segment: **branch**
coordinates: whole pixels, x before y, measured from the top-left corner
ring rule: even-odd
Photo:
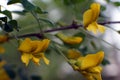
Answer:
[[[29,34],[25,34],[17,36],[15,37],[20,38],[29,37],[33,37],[34,36],[39,38],[42,39],[44,38],[42,34],[38,33],[27,33]],[[10,39],[14,39],[14,36],[10,37],[8,38]]]
[[[61,27],[48,30],[43,31],[43,33],[53,32],[58,31],[72,29],[78,29],[79,27],[83,27],[82,23],[81,25],[79,25],[74,22],[70,25],[68,26],[61,26]],[[34,36],[39,38],[41,38],[39,39],[44,38],[43,34],[39,33],[27,33],[29,34],[25,34],[17,36],[17,38],[30,37]],[[15,37],[13,36],[8,39],[13,39]]]
[[[43,33],[40,22],[39,18],[35,12],[33,11],[31,11],[32,16],[33,15],[37,22],[40,29],[41,35]]]
[[[105,22],[99,22],[99,24],[103,25],[110,24],[114,24],[118,23],[119,25],[120,21],[107,21]]]
[[[81,23],[80,25],[76,24],[73,20],[73,23],[71,25],[67,26],[62,26],[59,28],[49,29],[51,30],[45,30],[44,33],[51,32],[53,32],[63,30],[74,29],[78,29],[79,27],[83,27],[83,25]]]
[[[53,32],[58,31],[72,29],[78,29],[79,27],[83,27],[83,25],[81,24],[77,24],[77,23],[73,21],[73,23],[71,25],[67,26],[61,26],[61,27],[48,30],[43,31],[43,33]],[[40,39],[45,37],[43,35],[42,33],[27,33],[29,34],[25,34],[17,36],[17,38],[30,37],[34,36],[40,38]],[[100,22],[98,23],[102,25],[111,24],[120,23],[120,21],[108,21],[106,22]],[[15,37],[13,36],[14,37],[10,37],[10,39]]]

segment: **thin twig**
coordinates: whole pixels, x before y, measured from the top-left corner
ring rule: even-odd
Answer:
[[[73,25],[62,27],[56,28],[44,31],[45,33],[58,31],[71,29],[78,29],[78,28],[83,26],[83,25],[71,24]]]
[[[31,13],[34,17],[36,20],[38,24],[40,29],[40,33],[43,34],[43,32],[40,22],[39,18],[35,12],[33,11],[31,11]]]
[[[51,29],[43,31],[43,33],[53,32],[58,31],[72,29],[78,29],[80,27],[84,27],[82,25],[78,25],[73,23],[71,25],[63,27],[64,26],[57,28]],[[26,37],[30,37],[34,36],[39,38],[43,38],[43,37],[42,33],[27,33],[29,34],[25,34],[17,36],[19,38]],[[10,37],[10,39],[13,38],[15,37]]]
[[[59,53],[64,57],[66,61],[69,61],[67,57],[65,56],[61,50],[59,50],[60,48],[56,45],[54,45],[54,46]]]
[[[102,41],[106,43],[112,47],[118,50],[120,50],[120,48],[118,48],[114,46],[108,42],[95,36],[91,34],[90,34],[86,31],[82,29],[83,31],[89,35],[94,38]]]
[[[102,25],[111,24],[117,24],[115,23],[119,24],[118,23],[120,24],[120,21],[107,21],[105,22],[100,22],[98,23]]]
[[[43,31],[44,30],[40,30],[43,32],[41,33],[42,32],[38,33],[32,33],[21,35],[18,36],[18,38],[26,37],[30,37],[35,36],[39,38],[43,38],[42,34],[45,33],[58,31],[72,29],[78,29],[79,27],[83,27],[82,23],[81,25],[80,23],[79,25],[73,22],[71,25],[67,26],[62,26],[58,28],[55,28]],[[107,24],[111,24],[120,23],[120,21],[109,21],[105,22],[100,22],[99,24],[103,25]],[[35,17],[37,21],[39,24],[40,26],[39,19],[36,17]],[[35,16],[35,15],[34,14],[34,16]]]

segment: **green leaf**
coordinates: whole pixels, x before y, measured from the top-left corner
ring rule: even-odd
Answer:
[[[71,0],[72,4],[77,4],[82,2],[86,0]]]
[[[83,57],[84,56],[88,54],[88,49],[86,45],[85,47],[77,49],[82,53]]]
[[[12,32],[13,30],[13,28],[10,24],[6,23],[5,24],[3,28],[4,31],[8,32]]]
[[[86,36],[84,33],[80,32],[78,33],[77,33],[73,36],[78,36],[83,38],[81,39],[83,39],[81,43],[83,42]]]
[[[41,14],[45,14],[49,12],[47,12],[42,10],[40,7],[36,7],[35,12]]]
[[[73,36],[79,36],[83,38],[85,38],[86,37],[84,33],[80,32],[78,33],[77,33]]]
[[[97,49],[97,47],[94,41],[92,41],[90,42],[93,48],[96,49]]]
[[[27,10],[28,11],[32,11],[36,9],[36,6],[35,6],[27,0],[21,0],[21,2],[22,4],[26,11]]]
[[[56,44],[53,42],[52,41],[52,45],[49,46],[51,50],[52,48],[57,54],[61,54],[60,53],[59,49],[60,50],[57,46],[56,48]]]
[[[66,5],[70,6],[71,5],[78,4],[86,0],[63,0],[63,3]]]
[[[26,11],[35,11],[36,13],[43,14],[47,13],[48,12],[44,11],[39,7],[34,5],[27,0],[21,0],[21,2]]]
[[[12,12],[20,15],[24,15],[29,11],[24,10],[22,11],[12,11]]]
[[[18,24],[16,20],[12,20],[8,22],[10,25],[18,31],[19,31],[18,26]]]
[[[111,1],[109,0],[104,0],[109,3]]]
[[[64,4],[69,6],[69,5],[73,4],[71,2],[71,0],[63,0],[63,2]]]
[[[7,17],[0,17],[0,21],[1,20],[6,23],[7,23]]]
[[[2,21],[0,21],[0,28],[2,25]]]
[[[103,59],[102,64],[102,65],[106,66],[104,65],[110,64],[109,60],[105,59]]]
[[[6,10],[0,12],[1,13],[5,15],[10,19],[12,19],[12,15],[10,11]]]
[[[16,4],[14,3],[19,3],[21,1],[19,0],[9,0],[7,4],[7,5]]]
[[[106,8],[105,6],[101,6],[101,10],[103,11],[107,9]]]
[[[38,19],[42,21],[43,21],[49,24],[51,25],[49,26],[53,26],[54,28],[55,24],[49,20],[41,18]]]
[[[120,2],[114,2],[113,4],[118,7],[119,5],[120,7]]]

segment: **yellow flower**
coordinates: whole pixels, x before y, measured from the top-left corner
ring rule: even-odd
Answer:
[[[68,51],[67,58],[72,59],[76,59],[80,57],[81,56],[80,52],[74,49],[69,49]]]
[[[8,36],[4,35],[0,35],[0,43],[6,42],[8,40]]]
[[[8,36],[4,35],[0,35],[0,43],[3,43],[7,41],[8,40]],[[0,53],[4,53],[5,51],[5,49],[4,48],[0,46]]]
[[[100,4],[98,3],[94,3],[90,6],[90,10],[89,8],[88,10],[84,12],[83,17],[83,24],[85,28],[89,31],[91,31],[96,34],[98,30],[99,31],[102,33],[106,32],[105,31],[105,27],[101,25],[100,26],[97,22],[97,18],[99,17],[100,9]]]
[[[104,52],[103,51],[99,51],[101,52],[97,52],[96,54],[89,54],[84,57],[79,57],[77,61],[78,62],[78,66],[80,62],[80,67],[78,67],[82,70],[89,69],[87,68],[98,66],[102,61],[104,56]],[[89,62],[88,63],[88,61],[89,61]]]
[[[3,69],[5,68],[0,68],[0,80],[11,80],[9,76],[5,70]]]
[[[80,44],[81,43],[83,39],[80,37],[67,36],[61,33],[57,33],[57,36],[65,43],[74,45],[72,44]]]
[[[0,61],[0,68],[2,68],[6,63],[6,61],[2,61],[4,60]]]
[[[46,49],[47,49],[50,42],[51,41],[47,39],[41,40],[43,41],[39,40],[34,40],[33,42],[30,38],[26,38],[21,44],[18,49],[22,54],[21,58],[22,62],[26,64],[26,67],[28,65],[30,60],[31,60],[38,65],[41,65],[39,63],[42,58],[47,65],[49,64],[49,60],[45,57],[44,53]]]
[[[9,76],[3,67],[5,66],[6,62],[7,61],[2,61],[4,60],[0,61],[0,80],[11,80]]]
[[[4,53],[5,51],[5,50],[1,45],[0,47],[0,53]]]
[[[94,67],[84,71],[80,71],[84,77],[88,80],[102,80],[101,75],[102,68],[99,66],[95,67]]]
[[[95,54],[89,54],[84,57],[85,56],[79,56],[81,57],[77,58],[76,62],[75,60],[74,63],[72,65],[73,69],[78,71],[84,76],[88,79],[86,80],[95,80],[93,79],[98,80],[103,80],[101,78],[101,74],[102,68],[98,65],[100,65],[104,57],[104,52],[102,51],[100,51]]]

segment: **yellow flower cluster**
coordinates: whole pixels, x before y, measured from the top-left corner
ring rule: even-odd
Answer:
[[[89,10],[88,8],[88,10],[84,12],[83,17],[83,24],[85,28],[89,31],[91,31],[96,34],[98,30],[99,31],[101,31],[99,32],[104,33],[105,29],[105,27],[101,25],[100,26],[97,22],[97,18],[99,17],[100,9],[100,4],[98,3],[94,3],[92,4],[91,5]]]
[[[8,36],[4,35],[0,35],[0,43],[3,43],[7,41],[8,40]],[[0,53],[4,53],[5,51],[5,50],[1,45],[0,47]]]
[[[102,51],[100,51],[95,54],[89,54],[85,56],[81,56],[80,52],[79,52],[75,50],[69,50],[68,53],[69,63],[72,65],[73,69],[78,71],[84,76],[88,79],[86,80],[102,80],[101,75],[102,67],[99,66],[101,63],[104,57],[104,52]]]
[[[57,33],[57,36],[65,43],[74,45],[72,44],[78,44],[82,42],[82,38],[80,37],[67,36],[63,34],[60,32],[61,33]]]
[[[49,60],[45,57],[44,53],[46,49],[47,49],[50,42],[51,41],[47,39],[41,40],[43,41],[39,40],[35,40],[33,41],[29,38],[27,38],[23,41],[22,42],[19,47],[18,49],[22,54],[21,58],[22,62],[26,64],[26,67],[28,65],[30,60],[31,60],[38,65],[41,65],[39,63],[42,58],[47,65],[49,64]]]

